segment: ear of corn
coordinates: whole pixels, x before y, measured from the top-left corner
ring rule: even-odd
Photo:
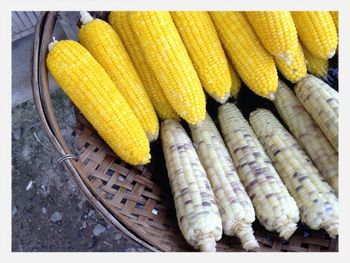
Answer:
[[[180,229],[187,242],[195,248],[204,251],[215,251],[217,240],[221,239],[222,233],[222,224],[220,216],[209,181],[199,159],[190,139],[183,128],[178,122],[171,120],[164,120],[161,126],[161,138],[168,174],[176,209],[176,213]]]
[[[81,12],[83,24],[79,32],[79,41],[94,57],[106,71],[128,103],[143,127],[150,141],[153,141],[157,139],[159,131],[159,125],[157,117],[152,104],[133,65],[121,41],[116,33],[108,23],[99,19],[94,19],[86,12]]]
[[[264,146],[275,167],[289,191],[297,203],[300,211],[302,221],[312,229],[317,230],[321,228],[325,229],[331,238],[335,238],[338,234],[338,200],[332,188],[326,183],[312,163],[310,159],[290,134],[285,129],[273,115],[269,110],[259,109],[250,114],[250,121],[253,128],[259,139]]]
[[[298,48],[294,51],[290,52],[291,63],[290,64],[286,62],[286,60],[276,57],[274,58],[276,65],[278,69],[283,75],[286,79],[293,83],[296,83],[308,74],[307,73],[306,62],[304,57],[303,50],[300,44],[298,42]]]
[[[323,176],[331,186],[336,193],[338,193],[338,154],[332,146],[319,127],[294,94],[284,83],[280,81],[275,101],[275,105],[280,115],[293,135],[308,154],[315,165]]]
[[[330,11],[330,13],[332,17],[334,23],[337,29],[338,30],[339,30],[338,26],[339,22],[339,17],[338,13],[340,12],[337,11]]]
[[[250,12],[245,12],[251,24],[262,43],[265,47],[274,57],[288,65],[294,63],[295,54],[298,47],[298,38],[296,29],[294,24],[293,19],[289,11],[248,11]]]
[[[324,59],[316,56],[309,51],[305,46],[301,46],[303,47],[303,53],[304,53],[307,70],[310,73],[318,77],[326,77],[328,73],[329,68],[329,64],[328,59]]]
[[[206,172],[214,193],[221,217],[223,226],[224,233],[229,236],[236,236],[241,240],[243,248],[247,250],[255,250],[259,247],[258,243],[253,234],[253,230],[251,225],[255,219],[255,214],[253,206],[239,178],[229,153],[218,130],[209,115],[207,114],[205,120],[202,121],[200,125],[190,125],[191,133],[194,145],[197,150],[199,158]]]
[[[219,103],[225,103],[230,94],[231,82],[230,74],[224,51],[214,26],[208,13],[209,12],[197,11],[175,11],[171,13],[173,20],[191,58],[193,64],[197,72],[205,91]]]
[[[121,38],[128,53],[137,71],[147,93],[152,102],[157,113],[161,119],[172,119],[179,120],[179,117],[171,106],[151,69],[148,65],[146,60],[143,54],[140,46],[132,30],[127,17],[130,12],[112,11],[108,17],[108,21]]]
[[[266,229],[270,231],[277,231],[280,237],[288,240],[298,227],[296,225],[299,220],[299,214],[298,207],[279,177],[272,164],[248,123],[235,105],[227,103],[219,108],[219,120],[223,136],[226,144],[229,150],[237,172],[254,206],[257,218]]]
[[[104,140],[120,158],[129,163],[135,165],[148,163],[150,160],[150,150],[146,135],[141,125],[125,99],[118,90],[111,79],[100,65],[85,48],[75,41],[69,40],[64,40],[50,44],[50,51],[46,60],[49,71],[62,89],[78,108],[97,131]]]
[[[325,59],[332,58],[336,51],[338,43],[338,39],[337,30],[335,26],[330,13],[326,11],[292,11],[292,16],[297,29],[298,35],[301,41],[306,47],[312,53],[316,56]]]
[[[327,84],[313,75],[308,75],[295,86],[295,91],[298,98],[303,105],[313,118],[318,124],[321,129],[327,137],[337,152],[338,150],[338,92],[333,89]]]
[[[239,91],[241,87],[241,80],[233,66],[231,61],[229,57],[227,57],[228,66],[230,71],[231,81],[232,84],[231,89],[230,91],[232,96],[236,99],[237,99]]]
[[[196,124],[205,118],[206,106],[205,95],[199,79],[184,45],[169,12],[162,11],[154,12],[148,12],[142,11],[140,12],[132,12],[129,16],[129,21],[134,32],[143,50],[143,54],[162,88],[167,99],[178,114],[190,124]]]
[[[278,84],[278,79],[277,72],[273,58],[265,49],[258,38],[243,12],[210,12],[210,15],[213,21],[219,36],[234,66],[242,80],[255,93],[260,96],[273,100]]]

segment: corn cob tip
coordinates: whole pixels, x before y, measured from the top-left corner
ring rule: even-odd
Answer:
[[[256,239],[253,233],[253,230],[251,224],[238,223],[234,230],[235,235],[240,239],[240,240],[244,249],[248,251],[258,251],[260,248],[259,244]]]
[[[327,233],[328,233],[330,237],[334,239],[334,237],[335,239],[337,235],[338,237],[338,222],[334,222],[334,220],[331,220],[326,222],[320,227],[324,229],[325,229]]]
[[[211,97],[215,99],[215,101],[221,104],[224,104],[229,98],[231,94],[229,93],[231,92],[228,92],[223,95],[225,96],[218,97],[220,96],[216,96],[213,92],[211,95]]]
[[[152,133],[146,132],[146,137],[147,135],[148,140],[150,143],[156,141],[158,138],[159,133],[153,134],[155,133]]]
[[[277,57],[285,62],[288,66],[292,65],[292,62],[291,55],[286,52],[282,52],[284,53],[279,53],[281,54],[277,55]]]
[[[48,44],[48,47],[49,53],[57,42],[58,42],[55,37],[52,37],[53,40],[51,40],[53,41]]]
[[[80,19],[81,23],[84,25],[90,22],[94,19],[89,13],[90,12],[85,11],[81,11],[80,14],[81,18]]]
[[[268,99],[272,101],[276,100],[275,99],[275,93],[270,93],[265,97]]]
[[[198,242],[198,247],[201,252],[216,252],[216,242],[214,237],[209,236],[209,237],[204,238],[199,241]]]
[[[285,240],[289,240],[290,238],[294,233],[297,229],[297,227],[296,223],[291,220],[287,222],[285,222],[279,226],[277,231],[279,234],[279,236]]]
[[[332,50],[334,51],[330,52],[329,57],[328,55],[328,59],[332,58],[335,54],[336,52],[336,50]]]

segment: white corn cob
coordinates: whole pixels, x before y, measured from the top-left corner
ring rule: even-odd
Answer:
[[[206,172],[215,196],[221,217],[223,226],[224,233],[229,236],[236,236],[241,240],[243,248],[249,251],[258,249],[259,245],[253,234],[253,230],[251,225],[255,220],[255,215],[254,208],[238,176],[229,153],[220,134],[210,116],[206,113],[206,118],[198,125],[190,125],[192,138],[200,160]]]
[[[293,91],[286,86],[282,81],[279,81],[279,85],[274,103],[279,113],[291,132],[310,157],[322,175],[338,194],[338,154],[325,136],[322,131],[314,120],[306,110],[295,95]]]
[[[222,223],[212,190],[204,169],[201,164],[197,154],[190,139],[181,124],[171,119],[166,119],[161,126],[161,139],[171,188],[174,200],[179,227],[184,237],[188,243],[196,249],[203,251],[216,251],[216,241],[220,240],[222,235]]]
[[[257,217],[261,223],[267,230],[278,232],[280,237],[288,240],[298,227],[296,225],[299,220],[299,212],[295,200],[291,197],[272,164],[248,123],[235,105],[227,102],[226,104],[219,107],[219,120],[224,139],[230,153],[239,176],[254,206]]]
[[[270,111],[263,109],[258,109],[250,114],[250,122],[257,136],[265,148],[280,176],[298,205],[302,222],[314,230],[325,229],[331,238],[335,238],[338,234],[338,200],[333,190],[322,177],[309,158],[300,146],[296,141],[279,122]]]
[[[318,124],[333,146],[338,152],[338,92],[331,88],[328,84],[324,82],[320,79],[312,75],[308,75],[298,83],[295,87],[295,91],[298,98],[310,114]]]

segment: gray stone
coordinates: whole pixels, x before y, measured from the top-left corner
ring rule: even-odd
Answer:
[[[117,241],[121,240],[123,236],[121,234],[117,233],[116,232],[114,239]]]
[[[28,161],[30,158],[31,151],[29,145],[25,144],[27,145],[24,145],[22,152],[22,156],[24,160]]]
[[[16,141],[20,140],[20,139],[22,135],[22,129],[21,128],[14,130],[12,133],[13,137]]]
[[[100,224],[98,224],[94,227],[93,231],[93,235],[95,236],[98,236],[106,231],[106,227]]]
[[[12,216],[14,216],[17,212],[17,208],[15,207],[13,207],[12,210]]]
[[[50,220],[53,222],[57,222],[62,220],[62,218],[63,218],[61,213],[57,211],[55,212],[51,215]]]
[[[92,209],[90,209],[87,216],[89,217],[87,218],[89,218],[96,212]]]
[[[47,213],[47,210],[44,206],[42,209],[42,213],[45,214]]]
[[[136,249],[132,247],[128,247],[124,249],[124,252],[136,252]]]

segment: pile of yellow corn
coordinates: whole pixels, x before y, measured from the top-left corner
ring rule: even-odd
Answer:
[[[288,240],[296,230],[299,219],[312,229],[324,228],[333,239],[338,233],[338,93],[319,78],[327,75],[328,61],[338,51],[338,12],[316,11],[217,12],[193,11],[140,11],[126,12],[112,11],[106,21],[92,17],[88,12],[80,12],[82,25],[79,32],[79,41],[65,40],[50,42],[47,60],[48,69],[56,81],[111,148],[121,159],[133,165],[145,164],[151,162],[150,143],[158,139],[159,130],[180,229],[189,244],[202,251],[215,251],[216,242],[225,234],[238,237],[246,250],[257,250],[259,246],[251,225],[256,217],[267,230],[278,232],[281,238]],[[230,97],[237,98],[242,82],[257,95],[272,100],[289,132],[269,110],[259,109],[250,114],[250,124],[235,105],[227,102]],[[216,126],[206,110],[206,95],[220,104],[218,115],[220,130]],[[295,86],[295,92],[279,79],[278,73]],[[192,140],[181,124],[189,124]]]

